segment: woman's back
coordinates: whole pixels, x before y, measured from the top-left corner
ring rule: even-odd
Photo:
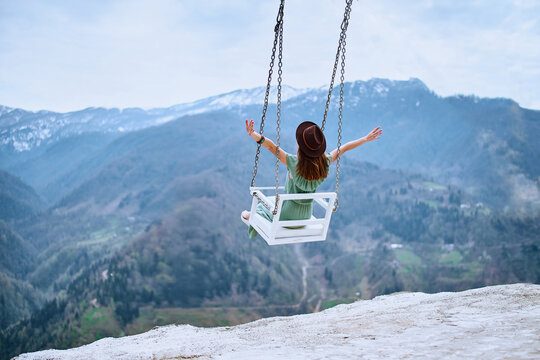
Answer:
[[[299,193],[312,193],[316,191],[319,186],[323,183],[326,177],[315,180],[308,180],[299,174],[298,168],[299,158],[297,155],[293,155],[287,154],[287,166],[288,172],[285,187],[285,191],[290,194]],[[329,166],[332,161],[332,157],[329,153],[325,154],[327,170],[323,172],[327,175]],[[313,200],[291,200],[299,204],[310,204]]]

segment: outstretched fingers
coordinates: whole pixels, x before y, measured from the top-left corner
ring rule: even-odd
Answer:
[[[378,139],[380,139],[380,137],[382,134],[382,129],[379,127],[377,127],[370,132],[368,136],[368,140],[370,141]]]
[[[246,126],[246,130],[251,136],[251,134],[254,130],[254,121],[252,119],[248,122],[247,118],[245,121]]]

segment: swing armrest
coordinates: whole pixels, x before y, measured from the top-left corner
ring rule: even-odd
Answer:
[[[309,193],[289,194],[280,194],[280,199],[287,200],[292,200],[319,199],[326,199],[324,198],[332,199],[336,197],[336,194],[332,192],[317,192],[313,193]]]
[[[280,201],[291,200],[306,200],[311,199],[318,203],[321,206],[326,209],[329,205],[335,201],[336,196],[336,192],[318,192],[314,193],[290,194],[279,194]],[[275,206],[274,201],[271,201],[265,194],[264,196],[263,190],[274,190],[276,187],[251,187],[250,192],[252,196],[256,196],[260,201],[266,203],[272,210]],[[280,190],[284,190],[283,185],[277,188]],[[324,200],[328,198],[328,201]]]
[[[250,187],[250,190],[253,194],[253,191],[258,190],[275,190],[275,187],[273,186],[271,187]],[[284,186],[280,186],[279,185],[278,190],[284,190]]]
[[[261,202],[266,203],[264,204],[268,205],[270,211],[273,211],[274,209],[275,204],[271,203],[267,197],[259,190],[254,190],[257,188],[251,188],[251,195],[255,197]]]
[[[313,200],[325,209],[329,206],[330,202],[331,201],[325,201],[325,200],[321,198],[317,198]]]

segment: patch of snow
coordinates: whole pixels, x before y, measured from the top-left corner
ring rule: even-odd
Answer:
[[[20,152],[27,151],[31,148],[29,143],[17,141],[18,140],[13,140],[13,142],[12,143],[15,150],[15,151]]]
[[[156,125],[158,124],[162,124],[168,122],[178,117],[175,115],[169,115],[171,116],[167,116],[158,118],[154,121]]]
[[[389,90],[389,88],[384,85],[380,83],[376,83],[374,87],[375,92],[382,96],[386,96]]]
[[[14,109],[6,106],[0,105],[0,116],[1,116],[10,112]]]
[[[68,350],[48,350],[20,355],[17,359],[169,359],[345,359],[358,358],[379,359],[393,358],[464,359],[537,359],[540,352],[540,285],[526,284],[514,284],[487,287],[460,292],[446,292],[434,294],[417,293],[399,293],[337,306],[319,313],[284,317],[269,318],[234,327],[200,328],[186,325],[159,327],[142,334],[119,338],[105,338],[88,345]]]
[[[263,104],[267,87],[259,87],[252,89],[247,89],[234,91],[229,93],[210,98],[209,106],[229,107],[232,105],[244,106],[258,104]],[[281,91],[281,97],[282,101],[286,101],[292,98],[305,93],[310,89],[297,89],[283,84]],[[269,103],[276,103],[277,99],[277,86],[271,86],[269,94]]]

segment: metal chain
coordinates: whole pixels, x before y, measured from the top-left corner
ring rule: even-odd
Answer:
[[[281,21],[279,29],[279,44],[278,59],[277,100],[277,115],[276,138],[276,161],[275,184],[275,204],[273,214],[275,216],[277,215],[279,198],[279,171],[280,161],[279,157],[280,151],[280,129],[281,107],[282,74],[282,64],[283,42],[283,21]],[[282,18],[283,16],[283,10],[282,12]]]
[[[339,175],[340,169],[340,159],[342,131],[343,103],[344,77],[345,69],[346,35],[352,4],[352,0],[346,0],[346,5],[344,15],[340,29],[341,29],[336,56],[330,82],[321,128],[324,132],[331,99],[336,74],[340,58],[341,58],[340,94],[339,111],[338,132],[337,162],[336,167],[336,199],[334,205],[333,212],[337,211],[338,205]]]
[[[332,92],[334,84],[334,81],[337,70],[339,60],[339,56],[341,51],[342,45],[342,34],[340,34],[336,56],[331,77],[331,80],[327,97],[323,119],[321,126],[321,129],[324,133],[326,121],[331,99]]]
[[[268,204],[266,202],[263,198],[259,197],[257,193],[253,193],[253,197],[254,195],[262,205],[270,211],[272,211],[271,206]]]
[[[321,130],[324,131],[325,127],[333,89],[334,85],[335,77],[340,58],[340,54],[345,47],[344,40],[346,36],[346,32],[348,27],[348,22],[350,18],[350,14],[352,5],[352,0],[346,0],[346,6],[344,16],[340,28],[341,30],[334,64],[326,102],[325,109],[321,126]]]
[[[276,51],[280,30],[282,26],[283,18],[284,0],[281,0],[280,6],[278,12],[276,19],[276,24],[274,29],[275,35],[272,50],[270,65],[264,101],[263,109],[259,131],[260,135],[263,135],[264,129],[264,123],[266,116],[267,109],[272,77]],[[261,144],[258,144],[256,153],[255,157],[253,173],[251,183],[251,187],[255,187],[255,180],[258,170],[258,165],[260,153]]]
[[[337,210],[339,205],[338,198],[339,185],[340,163],[340,159],[342,132],[343,104],[344,89],[345,67],[346,45],[346,31],[348,26],[348,22],[350,17],[350,2],[348,2],[345,13],[344,20],[341,27],[342,31],[342,38],[341,42],[342,46],[341,61],[340,91],[339,111],[338,122],[338,139],[337,152],[336,175],[336,188],[335,186],[336,197],[333,210],[335,213]]]

